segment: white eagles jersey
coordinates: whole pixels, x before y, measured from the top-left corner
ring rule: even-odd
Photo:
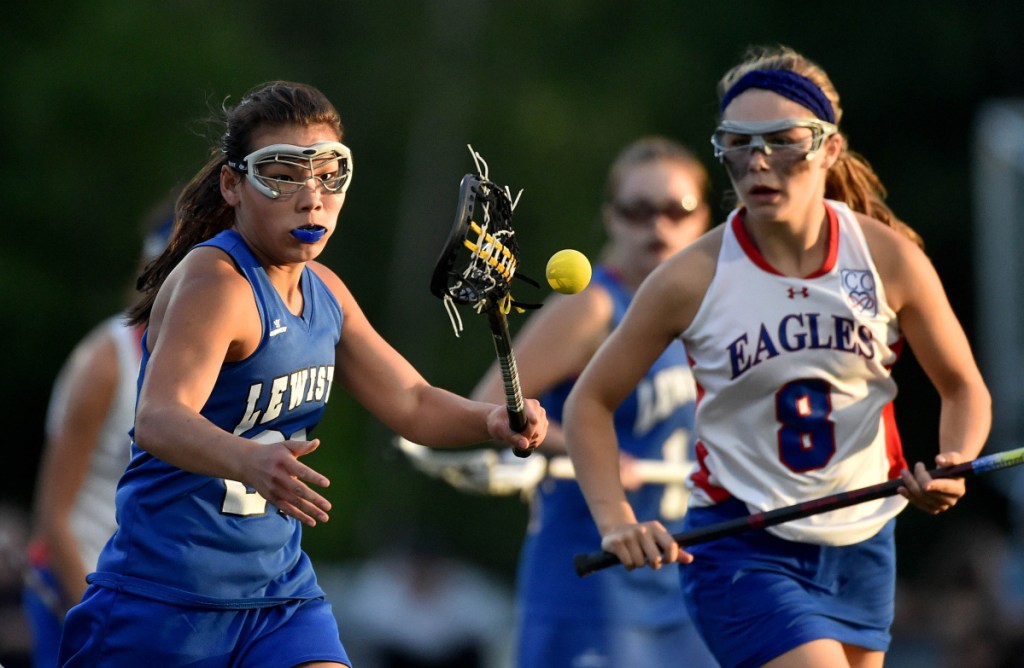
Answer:
[[[763,258],[744,230],[742,210],[733,211],[727,220],[715,274],[694,320],[682,335],[699,389],[695,423],[699,467],[693,473],[693,506],[707,506],[732,496],[744,501],[751,512],[765,511],[893,479],[905,465],[892,407],[897,391],[890,371],[903,341],[858,221],[846,204],[825,200],[830,223],[828,255],[822,267],[811,275],[797,278],[780,275]],[[785,539],[827,545],[849,545],[871,537],[906,505],[905,498],[892,496],[770,527],[768,531]]]

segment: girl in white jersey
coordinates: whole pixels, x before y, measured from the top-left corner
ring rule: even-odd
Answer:
[[[95,568],[100,551],[116,527],[114,508],[115,487],[129,460],[130,440],[128,436],[134,417],[142,328],[128,325],[123,312],[103,321],[75,346],[55,380],[47,412],[45,431],[46,439],[36,483],[33,516],[33,534],[28,548],[23,607],[32,634],[33,668],[50,668],[56,665],[64,615],[69,608],[80,600],[86,588],[86,575]],[[173,199],[157,204],[144,221],[145,238],[139,264],[140,269],[162,251],[171,232]]]
[[[897,392],[889,371],[905,341],[942,398],[937,466],[952,465],[978,456],[990,426],[990,399],[963,331],[917,238],[882,202],[884,190],[868,164],[849,150],[837,126],[842,114],[838,95],[823,70],[796,52],[783,48],[753,50],[721,79],[721,122],[713,138],[716,154],[726,168],[739,201],[728,220],[658,268],[639,289],[629,313],[585,370],[567,402],[563,425],[577,475],[607,551],[614,553],[627,568],[681,562],[684,596],[703,637],[722,666],[882,666],[890,638],[895,584],[893,521],[907,500],[932,515],[951,508],[966,491],[963,479],[931,479],[923,462],[906,467],[891,406]],[[901,495],[682,550],[659,522],[638,522],[619,483],[612,413],[653,360],[677,337],[684,341],[698,387],[696,425],[698,465],[685,526],[693,528],[888,479],[902,478]]]

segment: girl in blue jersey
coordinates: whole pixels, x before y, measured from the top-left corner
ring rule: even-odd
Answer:
[[[894,614],[895,574],[893,523],[907,501],[934,515],[954,506],[966,490],[963,479],[931,479],[923,463],[906,466],[891,408],[896,389],[890,372],[903,342],[909,345],[941,398],[938,466],[954,464],[977,457],[988,434],[992,402],[934,268],[912,234],[882,202],[883,188],[867,163],[848,149],[838,126],[842,113],[837,93],[823,70],[796,52],[780,47],[753,51],[721,80],[721,119],[712,141],[740,202],[726,222],[656,269],[640,288],[627,315],[588,366],[567,400],[563,425],[576,472],[606,550],[615,554],[628,569],[681,562],[685,601],[703,637],[723,667],[882,667]],[[699,392],[695,420],[698,465],[684,528],[696,528],[887,479],[902,479],[900,495],[680,550],[663,524],[637,516],[620,485],[612,413],[654,361],[678,338],[685,344]]]
[[[576,481],[546,478],[536,487],[531,502],[531,517],[521,556],[517,582],[517,665],[523,668],[560,668],[566,666],[653,666],[684,665],[696,668],[717,665],[694,629],[684,605],[677,572],[607,570],[581,581],[572,570],[572,554],[591,550],[600,539]],[[524,391],[540,396],[552,424],[542,451],[549,456],[565,455],[565,443],[558,425],[566,395],[589,359],[621,320],[637,287],[653,269],[707,231],[711,214],[705,200],[708,179],[706,170],[687,149],[666,138],[650,137],[633,142],[622,151],[610,168],[601,216],[609,241],[589,287],[578,296],[553,295],[524,327],[514,344]],[[622,448],[618,467],[638,516],[679,531],[688,496],[683,484],[648,483],[638,476],[637,460],[657,460],[675,465],[692,464],[691,439],[695,391],[683,346],[677,342],[656,359],[615,413],[614,428]],[[498,367],[493,367],[472,396],[497,402],[504,391]]]
[[[167,250],[140,276],[143,298],[131,313],[135,323],[146,323],[131,460],[116,493],[118,529],[104,549],[82,602],[69,612],[60,650],[63,666],[232,666],[261,667],[350,665],[333,616],[300,543],[301,527],[327,521],[331,503],[313,488],[327,486],[330,480],[300,461],[320,444],[310,436],[336,383],[395,431],[426,445],[449,447],[496,439],[515,447],[536,448],[547,430],[544,412],[534,400],[527,403],[529,423],[522,435],[509,429],[505,406],[472,401],[432,386],[376,333],[339,276],[315,261],[334,231],[353,172],[337,111],[320,91],[301,83],[271,82],[251,91],[226,116],[226,130],[206,166],[186,187],[178,201],[175,232]]]

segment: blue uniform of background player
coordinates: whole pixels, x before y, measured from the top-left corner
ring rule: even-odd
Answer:
[[[525,666],[624,665],[672,665],[680,661],[695,667],[716,665],[696,632],[681,601],[679,574],[675,568],[627,572],[623,569],[608,569],[581,580],[572,570],[572,556],[592,549],[601,540],[576,481],[546,478],[537,487],[532,502],[532,514],[519,565],[517,580],[517,612],[519,620],[518,665]],[[678,341],[663,353],[614,415],[621,452],[633,458],[691,465],[695,391],[684,348]],[[680,531],[688,495],[681,479],[674,484],[644,484],[627,494],[639,518],[660,521],[670,531]],[[607,291],[614,304],[613,326],[619,324],[632,295],[608,269],[597,267],[591,283]],[[540,397],[551,422],[561,422],[563,404],[573,382],[565,382]]]
[[[492,439],[533,450],[545,436],[547,421],[537,401],[526,401],[527,426],[521,435],[510,430],[505,405],[471,401],[431,385],[376,333],[341,279],[316,260],[333,232],[352,173],[352,155],[342,143],[339,114],[319,90],[302,84],[272,81],[253,90],[227,114],[226,130],[206,165],[184,189],[176,207],[176,227],[167,250],[145,270],[138,283],[144,296],[131,312],[133,323],[147,323],[133,437],[133,457],[117,489],[118,529],[104,549],[83,600],[67,616],[60,657],[63,666],[336,666],[349,664],[336,623],[301,545],[301,523],[312,526],[329,519],[330,502],[310,486],[327,487],[329,480],[299,460],[320,445],[309,437],[336,385],[346,390],[394,431],[433,447],[454,447]]]
[[[538,484],[517,578],[518,665],[524,667],[685,665],[699,667],[716,665],[688,621],[675,568],[656,573],[603,573],[581,581],[572,569],[573,554],[591,550],[600,541],[576,481],[548,477]],[[577,295],[552,295],[517,334],[514,344],[523,391],[542,395],[553,424],[542,450],[549,456],[565,455],[564,440],[559,426],[564,399],[584,367],[623,316],[635,290],[650,273],[706,230],[711,216],[705,200],[707,172],[686,148],[664,137],[643,137],[623,148],[610,167],[601,214],[608,240],[590,286]],[[694,388],[681,344],[654,362],[616,412],[614,429],[623,440],[622,456],[617,469],[646,518],[676,526],[685,509],[685,490],[681,485],[645,484],[637,460],[655,459],[682,465],[689,455]],[[494,400],[502,396],[500,373],[493,366],[472,396]]]

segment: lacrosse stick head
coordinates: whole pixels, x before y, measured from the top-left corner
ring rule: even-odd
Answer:
[[[430,476],[444,481],[454,488],[467,493],[492,496],[507,496],[515,494],[530,495],[545,474],[547,465],[544,457],[524,459],[506,457],[505,453],[490,449],[462,450],[435,450],[409,441],[397,435],[393,440],[393,445],[401,451],[415,469]]]
[[[455,219],[433,273],[430,285],[431,293],[442,299],[449,299],[457,304],[470,305],[478,309],[505,305],[509,301],[510,284],[519,262],[519,250],[511,224],[512,204],[506,191],[480,175],[466,174],[461,181]]]

